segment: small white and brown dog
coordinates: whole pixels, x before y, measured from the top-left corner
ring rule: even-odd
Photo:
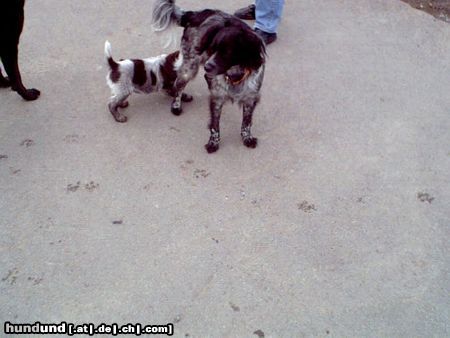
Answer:
[[[117,62],[112,58],[111,49],[111,45],[107,40],[105,43],[105,57],[110,70],[106,78],[107,83],[111,90],[111,97],[108,104],[109,110],[117,122],[127,122],[127,117],[120,113],[118,108],[126,108],[128,104],[127,98],[133,93],[145,93],[147,94],[163,90],[171,97],[175,97],[177,93],[174,89],[174,84],[177,77],[177,72],[182,63],[182,55],[177,51],[170,54],[164,54],[154,57],[143,59],[127,59]],[[189,102],[193,99],[191,95],[183,94],[182,101]]]

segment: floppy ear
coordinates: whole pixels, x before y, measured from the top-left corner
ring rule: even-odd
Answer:
[[[200,35],[201,39],[199,44],[196,48],[196,50],[200,55],[204,52],[210,47],[212,43],[214,38],[221,29],[224,28],[224,25],[221,21],[210,26],[201,29],[200,31]]]
[[[265,62],[266,55],[266,51],[264,43],[258,35],[252,31],[247,31],[245,37],[246,38],[241,40],[242,45],[241,46],[241,50],[247,59],[248,65],[250,68],[257,69]]]

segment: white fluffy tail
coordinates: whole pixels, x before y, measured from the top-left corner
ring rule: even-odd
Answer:
[[[107,40],[106,39],[104,47],[104,51],[106,59],[112,58],[111,47],[111,45],[109,41]]]
[[[111,45],[109,42],[110,41],[105,41],[104,51],[106,60],[111,70],[112,69],[117,69],[118,65],[112,58]]]
[[[154,31],[163,31],[173,24],[179,24],[184,12],[175,4],[175,0],[156,0],[153,7],[152,18],[152,27]]]

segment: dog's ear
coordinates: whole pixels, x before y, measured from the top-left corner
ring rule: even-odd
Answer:
[[[241,46],[240,50],[241,50],[243,56],[247,59],[248,65],[250,68],[257,69],[265,62],[266,55],[266,50],[265,45],[261,38],[257,34],[252,31],[245,31],[245,38],[240,39]]]
[[[214,24],[201,29],[200,32],[200,37],[201,37],[199,45],[196,47],[196,51],[200,54],[204,52],[211,46],[214,39],[217,34],[224,26],[223,22],[218,22]]]

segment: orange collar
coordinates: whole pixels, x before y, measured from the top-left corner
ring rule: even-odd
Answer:
[[[251,73],[251,71],[247,68],[246,67],[245,72],[241,79],[237,80],[238,81],[233,82],[228,75],[225,75],[225,79],[232,85],[234,86],[239,84],[246,80],[249,76]]]

